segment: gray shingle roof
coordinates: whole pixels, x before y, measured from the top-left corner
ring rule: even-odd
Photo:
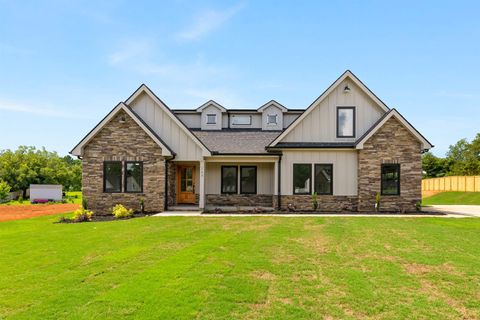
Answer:
[[[267,153],[265,147],[277,137],[282,132],[276,131],[227,131],[224,130],[220,131],[193,131],[194,134],[206,145],[208,149],[214,153],[227,154],[250,154]]]

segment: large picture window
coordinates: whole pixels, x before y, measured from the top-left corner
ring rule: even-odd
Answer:
[[[400,164],[382,164],[381,169],[381,195],[400,195]]]
[[[119,161],[110,161],[108,162],[104,162],[103,178],[103,182],[104,192],[114,193],[115,192],[121,192],[122,184],[122,163]]]
[[[293,194],[311,194],[311,164],[293,164]]]
[[[224,194],[233,194],[237,193],[237,167],[235,166],[222,166],[221,169],[221,193]]]
[[[256,194],[257,192],[257,167],[255,166],[241,166],[240,169],[240,193],[243,194]]]
[[[355,138],[355,107],[337,107],[337,137],[342,138]]]
[[[315,183],[314,190],[317,194],[322,195],[329,195],[333,194],[333,164],[315,164]]]
[[[137,193],[143,192],[143,162],[125,162],[125,192],[139,192]]]
[[[232,118],[232,125],[251,125],[251,116],[249,115],[233,115]]]

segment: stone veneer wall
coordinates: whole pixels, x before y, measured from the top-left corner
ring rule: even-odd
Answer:
[[[246,194],[207,194],[205,197],[207,206],[241,206],[264,207],[272,207],[273,203],[272,200],[272,195]]]
[[[165,163],[161,148],[138,126],[134,120],[122,110],[108,123],[96,135],[85,147],[82,163],[83,167],[82,181],[83,185],[83,197],[87,200],[89,209],[100,215],[111,214],[111,208],[116,204],[121,204],[138,211],[140,198],[145,198],[145,211],[150,212],[159,212],[164,210],[165,190]],[[143,161],[143,193],[103,193],[103,169],[104,161]],[[122,192],[124,189],[124,166],[122,162]],[[119,122],[121,117],[126,118],[124,123]]]
[[[421,200],[421,189],[422,169],[421,160],[420,143],[399,121],[392,117],[364,144],[364,149],[359,150],[358,163],[358,184],[359,206],[359,211],[374,211],[376,193],[381,191],[381,163],[400,163],[400,196],[381,196],[381,201],[380,210],[387,211],[415,211],[415,205],[417,201]]]
[[[345,196],[323,195],[318,195],[317,197],[318,207],[316,211],[321,212],[352,212],[357,211],[358,201],[358,196]],[[288,204],[294,204],[296,211],[309,211],[313,210],[312,197],[311,195],[281,195],[281,210],[287,210]]]
[[[168,201],[168,205],[171,206],[176,205],[176,178],[177,180],[176,173],[176,165],[175,163],[170,161],[167,166],[168,166],[168,182],[167,180],[168,186],[168,195],[167,197]]]

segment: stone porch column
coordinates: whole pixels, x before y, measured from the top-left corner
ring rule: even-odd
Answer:
[[[200,161],[199,172],[200,170],[199,175],[200,180],[199,183],[199,208],[202,212],[205,208],[205,160],[202,160]]]

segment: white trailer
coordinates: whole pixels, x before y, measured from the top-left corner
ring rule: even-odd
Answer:
[[[45,200],[52,201],[62,201],[62,185],[58,185],[36,184],[30,184],[30,201],[33,202],[40,200],[39,202],[44,202]]]

